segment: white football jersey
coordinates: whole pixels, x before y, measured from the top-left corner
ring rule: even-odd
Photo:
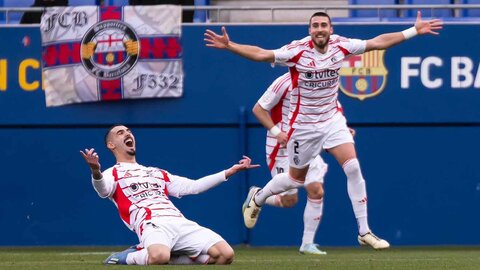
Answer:
[[[289,132],[290,128],[288,118],[292,85],[290,73],[285,73],[276,79],[267,89],[257,102],[265,110],[270,111],[271,117],[275,125],[290,136]],[[267,129],[266,144],[266,156],[267,162],[271,171],[276,160],[286,159],[288,156],[286,146],[280,146],[277,142],[276,137],[272,135],[270,131]],[[337,110],[343,114],[343,109],[339,101],[337,103]]]
[[[289,129],[288,116],[290,104],[291,82],[291,78],[289,73],[285,73],[274,81],[268,88],[257,102],[264,110],[270,111],[273,122],[278,127],[284,132],[288,134]],[[286,158],[287,156],[286,146],[281,146],[277,144],[277,139],[272,135],[270,131],[267,131],[266,142],[266,149],[267,161],[269,162],[278,158]]]
[[[128,228],[141,236],[143,229],[142,227],[144,222],[155,218],[172,217],[178,217],[183,218],[182,212],[173,205],[168,196],[173,196],[179,198],[185,195],[192,194],[191,187],[192,180],[187,178],[174,175],[155,167],[146,167],[137,163],[124,163],[120,162],[103,172],[103,179],[110,192],[107,197],[117,206],[121,218]]]
[[[331,35],[327,52],[322,54],[315,49],[310,37],[295,41],[277,50],[274,50],[275,58],[275,63],[285,65],[289,67],[292,84],[292,89],[290,101],[289,120],[290,124],[295,128],[306,128],[320,126],[325,122],[333,117],[339,111],[337,102],[339,83],[339,71],[342,66],[342,62],[350,55],[362,54],[365,50],[366,46],[366,40],[350,39],[336,35]]]

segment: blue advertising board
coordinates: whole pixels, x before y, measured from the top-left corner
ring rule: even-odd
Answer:
[[[231,244],[248,243],[254,245],[300,245],[305,192],[301,190],[299,204],[293,209],[265,209],[256,228],[249,232],[244,228],[240,209],[249,185],[264,185],[270,176],[264,160],[265,131],[249,111],[263,92],[276,77],[286,72],[286,68],[248,61],[230,53],[204,46],[203,36],[206,26],[184,26],[182,30],[183,56],[185,76],[183,97],[176,99],[150,99],[78,104],[46,108],[41,79],[41,59],[40,30],[36,27],[0,27],[0,99],[0,129],[2,176],[5,191],[0,198],[0,227],[5,233],[0,239],[0,245],[130,245],[138,240],[122,223],[112,203],[98,197],[91,186],[89,171],[79,153],[81,149],[95,147],[100,155],[103,169],[109,168],[115,161],[103,144],[103,134],[112,123],[124,123],[132,127],[138,141],[138,159],[142,164],[161,167],[175,174],[196,178],[227,168],[246,153],[263,167],[238,175],[207,193],[174,201],[186,216],[218,232]],[[446,25],[440,36],[419,36],[386,51],[355,57],[345,63],[342,75],[340,99],[350,125],[357,129],[356,146],[368,188],[370,225],[375,232],[395,245],[411,245],[480,244],[478,208],[480,204],[480,176],[477,163],[478,137],[480,133],[480,89],[479,52],[473,49],[480,39],[480,25]],[[346,188],[345,176],[334,160],[325,154],[329,167],[325,182],[325,214],[316,239],[324,245],[337,246],[356,245],[356,226]],[[233,41],[274,49],[308,34],[307,25],[233,25],[226,27]],[[336,33],[348,37],[369,39],[380,33],[404,30],[406,25],[339,25],[334,28]],[[220,26],[210,26],[213,30],[220,31]]]
[[[7,37],[9,41],[0,44],[0,105],[3,116],[0,123],[7,124],[92,124],[124,121],[148,124],[183,123],[202,123],[207,119],[212,123],[230,123],[236,121],[236,107],[253,105],[261,92],[278,76],[287,71],[284,67],[271,68],[269,64],[251,62],[228,52],[207,48],[203,41],[204,26],[184,27],[182,40],[184,48],[185,94],[182,99],[161,99],[84,104],[50,108],[46,108],[41,80],[41,58],[40,35],[38,28],[0,28],[0,36]],[[358,56],[346,61],[341,82],[341,99],[350,123],[478,123],[480,116],[476,101],[480,94],[479,56],[477,51],[472,49],[475,40],[480,38],[480,25],[447,25],[440,36],[419,36],[381,53],[375,52],[369,56]],[[242,43],[253,44],[272,49],[280,47],[294,39],[299,39],[307,35],[307,26],[283,26],[229,26],[228,30],[233,40]],[[348,37],[368,39],[385,32],[404,30],[405,25],[387,25],[345,26],[339,25],[334,28],[337,33]],[[459,32],[464,33],[452,43],[451,37]],[[202,106],[214,102],[215,106]],[[219,31],[219,27],[212,27],[213,30]],[[249,122],[256,122],[250,116]],[[11,102],[15,99],[19,104]]]

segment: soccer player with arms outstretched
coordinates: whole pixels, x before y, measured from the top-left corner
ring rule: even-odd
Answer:
[[[290,167],[287,173],[279,173],[263,188],[252,188],[247,196],[244,217],[247,227],[254,227],[262,206],[268,197],[304,185],[310,162],[324,149],[334,156],[343,169],[347,177],[347,188],[359,229],[358,242],[363,245],[369,245],[376,249],[384,249],[390,246],[388,242],[375,236],[370,229],[367,216],[367,199],[366,186],[356,153],[353,138],[348,129],[345,118],[338,110],[337,100],[339,83],[339,70],[344,60],[351,56],[374,50],[387,49],[417,35],[430,34],[437,35],[444,23],[438,19],[423,21],[419,12],[414,26],[403,31],[383,34],[368,40],[352,39],[334,35],[330,17],[327,13],[317,12],[311,16],[309,24],[310,40],[294,41],[277,50],[268,50],[255,46],[239,44],[231,41],[223,26],[221,36],[208,29],[205,34],[206,46],[221,49],[225,49],[251,60],[280,64],[289,67],[293,87],[291,96],[289,117],[291,126],[291,135],[288,141],[287,149]]]
[[[203,192],[224,182],[231,176],[243,170],[260,167],[252,164],[250,158],[245,156],[238,163],[223,171],[194,180],[172,174],[164,170],[154,167],[148,167],[138,164],[136,160],[136,140],[130,129],[122,125],[116,125],[109,129],[105,136],[106,145],[116,158],[116,164],[102,172],[98,155],[93,148],[80,151],[92,173],[92,184],[100,197],[110,199],[117,207],[122,220],[127,227],[138,235],[139,245],[111,255],[104,263],[111,264],[145,265],[160,264],[231,264],[234,258],[234,252],[230,245],[218,234],[184,217],[180,210],[176,208],[170,200],[168,196],[180,197]]]

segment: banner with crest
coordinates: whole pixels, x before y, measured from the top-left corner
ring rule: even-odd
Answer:
[[[74,103],[146,98],[180,97],[183,93],[183,74],[181,36],[181,7],[173,5],[148,6],[100,7],[96,6],[58,7],[47,8],[42,18],[40,29],[41,29],[43,50],[42,57],[42,68],[47,106],[56,106]]]

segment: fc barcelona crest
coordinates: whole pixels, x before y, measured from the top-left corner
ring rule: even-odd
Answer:
[[[359,55],[354,55],[344,61],[343,66],[340,70],[340,88],[343,93],[350,97],[362,100],[376,96],[382,92],[386,85],[388,71],[385,66],[384,61],[385,50],[375,50]]]

